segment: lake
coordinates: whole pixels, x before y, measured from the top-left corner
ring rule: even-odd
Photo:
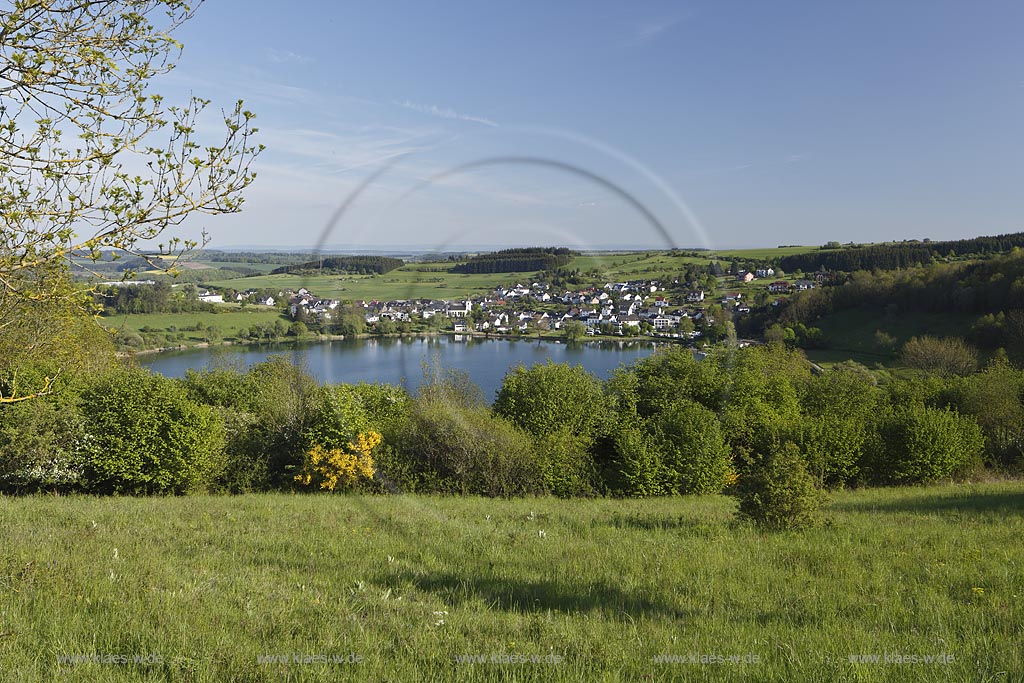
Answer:
[[[506,373],[516,365],[528,366],[548,360],[582,366],[602,379],[606,379],[616,367],[650,355],[658,345],[650,341],[609,341],[569,344],[557,341],[486,339],[456,335],[450,336],[377,338],[320,342],[296,345],[259,345],[219,346],[138,356],[140,364],[166,376],[182,377],[188,369],[200,369],[208,367],[248,367],[275,355],[284,355],[303,365],[320,381],[326,383],[352,383],[361,382],[399,384],[413,390],[422,383],[424,364],[439,364],[443,367],[462,370],[480,387],[489,401],[494,398]]]

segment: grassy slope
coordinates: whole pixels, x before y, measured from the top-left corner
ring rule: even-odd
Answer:
[[[853,309],[830,314],[813,324],[820,327],[828,339],[830,348],[822,350],[810,350],[806,353],[811,360],[828,363],[851,359],[873,367],[877,363],[892,366],[895,362],[895,352],[887,352],[877,346],[874,336],[877,329],[892,335],[897,340],[895,346],[897,350],[913,336],[931,335],[940,337],[955,336],[964,336],[971,326],[978,318],[977,314],[902,312],[895,315],[888,315],[882,310]]]
[[[305,287],[319,296],[347,300],[391,300],[428,298],[453,299],[490,291],[497,285],[514,283],[517,277],[528,281],[534,273],[522,273],[510,277],[508,273],[475,275],[425,271],[413,264],[379,276],[341,275],[308,276],[287,274],[258,276],[206,283],[211,286],[243,289],[264,287],[296,290],[301,287]]]
[[[489,500],[461,498],[255,495],[242,497],[128,498],[0,498],[0,680],[157,680],[204,681],[341,680],[356,666],[359,680],[520,680],[1007,681],[1024,670],[1024,544],[1024,484],[1002,484],[849,492],[834,496],[832,526],[808,532],[768,535],[730,524],[732,502],[724,497],[641,500]],[[165,664],[155,667],[85,664],[57,667],[58,654],[161,654]],[[954,654],[952,665],[850,664],[850,653]],[[561,654],[562,664],[455,664],[456,654]],[[259,654],[360,654],[362,664],[258,664]],[[761,664],[654,664],[653,655],[689,654],[760,655]]]
[[[450,299],[492,291],[496,286],[530,282],[537,274],[532,272],[467,275],[428,271],[443,264],[410,264],[387,274],[374,277],[353,275],[311,276],[289,275],[266,275],[205,283],[214,287],[298,289],[303,286],[321,296],[350,300],[371,299],[392,300],[396,299],[443,298]],[[611,280],[636,279],[677,275],[689,264],[705,265],[711,260],[729,257],[761,259],[808,251],[815,247],[794,247],[782,249],[736,250],[694,257],[671,255],[667,252],[621,252],[578,256],[566,268],[588,272],[596,268]]]
[[[163,329],[173,326],[184,332],[187,341],[194,342],[204,338],[204,333],[196,331],[184,331],[183,327],[190,327],[201,322],[205,327],[216,326],[223,337],[233,337],[241,327],[247,328],[259,323],[274,324],[278,319],[287,323],[287,318],[282,317],[280,309],[260,306],[248,306],[244,310],[234,305],[218,306],[218,312],[196,312],[112,315],[99,318],[101,324],[112,329],[127,329],[136,331],[144,327]]]

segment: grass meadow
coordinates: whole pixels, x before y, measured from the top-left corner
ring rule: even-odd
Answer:
[[[515,681],[1019,681],[1024,674],[1024,483],[1010,482],[947,487],[861,490],[833,495],[830,526],[805,532],[765,533],[732,522],[733,501],[721,496],[640,500],[502,500],[413,496],[269,495],[160,498],[29,497],[0,500],[0,681],[140,681],[442,681],[496,680]],[[110,663],[113,656],[149,658],[149,662]],[[944,656],[942,664],[911,659]],[[68,664],[66,657],[100,659]],[[483,662],[459,662],[463,656],[481,657]],[[877,655],[878,663],[850,662]]]
[[[496,286],[512,284],[518,279],[530,282],[536,273],[457,274],[445,272],[432,272],[425,269],[440,267],[436,264],[411,264],[382,275],[310,275],[290,274],[264,275],[204,283],[210,286],[244,289],[253,288],[268,288],[297,290],[303,286],[321,297],[352,301],[360,300],[454,299],[492,291]]]
[[[827,364],[851,359],[872,367],[879,363],[889,367],[897,364],[897,350],[912,337],[926,335],[940,337],[965,336],[977,318],[976,314],[951,313],[901,312],[897,314],[887,314],[884,310],[864,309],[851,309],[829,314],[812,324],[821,328],[829,342],[829,349],[807,350],[807,356],[813,361]],[[892,349],[879,348],[874,333],[879,330],[891,335],[895,341]]]
[[[205,328],[212,326],[216,327],[224,338],[235,337],[240,328],[248,328],[259,323],[272,325],[279,320],[288,323],[289,319],[283,316],[280,309],[274,307],[256,306],[249,306],[243,309],[233,304],[218,305],[215,312],[203,311],[176,313],[119,314],[102,316],[98,320],[104,327],[114,330],[124,329],[134,331],[144,328],[163,330],[173,327],[184,334],[184,340],[178,343],[193,344],[206,340],[207,331],[184,330],[201,323]]]

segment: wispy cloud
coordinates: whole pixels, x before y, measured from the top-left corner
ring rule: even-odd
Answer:
[[[425,105],[412,102],[407,100],[393,102],[398,106],[425,114],[445,119],[467,121],[494,127],[499,127],[498,123],[490,119],[461,113],[449,108],[445,108],[434,105]]]
[[[369,166],[375,166],[399,157],[429,150],[438,144],[437,136],[431,131],[413,131],[387,127],[381,128],[362,126],[357,129],[343,132],[294,128],[261,128],[260,140],[283,159],[291,159],[300,167],[319,176],[334,175]]]
[[[314,61],[311,57],[288,50],[282,50],[268,47],[267,52],[268,59],[272,62],[278,64],[290,64],[288,63],[301,64],[310,63]]]
[[[633,42],[638,43],[646,43],[654,40],[659,36],[689,17],[685,16],[674,16],[648,21],[637,28],[633,36]]]

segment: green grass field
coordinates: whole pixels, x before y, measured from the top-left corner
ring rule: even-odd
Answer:
[[[601,680],[856,681],[1018,681],[1024,668],[1024,483],[843,492],[833,497],[830,526],[801,533],[766,534],[731,522],[733,502],[721,496],[646,500],[499,500],[405,496],[259,495],[231,497],[128,498],[54,497],[0,498],[0,679],[7,681],[335,681]],[[59,663],[59,657],[147,656],[158,664]],[[892,663],[893,657],[953,656],[944,663]],[[357,664],[302,660],[326,655],[360,660]],[[541,658],[541,663],[505,663],[510,655]],[[852,663],[850,657],[878,654],[879,663]],[[740,662],[700,663],[701,658],[738,657]],[[482,655],[483,663],[458,663],[462,655]],[[687,661],[654,661],[666,655]]]
[[[721,259],[729,259],[733,258],[742,259],[753,259],[757,260],[764,259],[780,258],[786,256],[802,254],[818,250],[818,246],[798,245],[794,246],[742,249],[723,250],[715,252]]]
[[[429,272],[422,269],[430,266],[408,265],[383,275],[372,276],[352,275],[309,275],[286,274],[257,276],[205,283],[214,287],[230,287],[240,289],[256,288],[297,289],[304,287],[321,297],[345,300],[393,300],[431,298],[442,299],[454,299],[491,291],[499,285],[531,280],[535,273],[499,274],[456,274],[441,272]]]
[[[320,296],[346,300],[386,300],[431,298],[452,299],[490,292],[497,286],[531,282],[536,276],[536,272],[503,273],[470,275],[431,271],[449,264],[411,263],[386,274],[374,276],[346,275],[265,275],[203,283],[213,287],[297,289],[304,286]],[[781,249],[757,249],[710,253],[697,257],[674,255],[666,251],[620,252],[580,255],[566,267],[586,273],[596,270],[607,280],[620,280],[673,277],[692,264],[706,265],[710,260],[726,260],[733,257],[759,259],[809,251],[816,247],[789,247]]]
[[[979,316],[970,314],[913,312],[888,315],[883,310],[861,309],[852,309],[831,314],[813,324],[820,327],[829,340],[829,349],[808,350],[807,355],[813,361],[826,364],[851,359],[871,367],[878,363],[887,366],[896,364],[896,351],[913,336],[931,335],[939,337],[964,336]],[[879,329],[895,338],[894,351],[888,351],[878,346],[875,340],[875,333]]]
[[[241,327],[247,328],[259,323],[273,323],[278,320],[287,321],[281,314],[280,309],[260,306],[249,306],[243,309],[233,305],[217,306],[217,312],[156,313],[152,314],[128,314],[104,316],[99,318],[99,322],[106,327],[115,330],[124,329],[134,331],[147,327],[163,330],[173,326],[184,333],[187,343],[197,342],[204,338],[205,332],[197,331],[184,331],[185,327],[193,327],[199,322],[206,328],[214,325],[224,337],[233,337]]]

